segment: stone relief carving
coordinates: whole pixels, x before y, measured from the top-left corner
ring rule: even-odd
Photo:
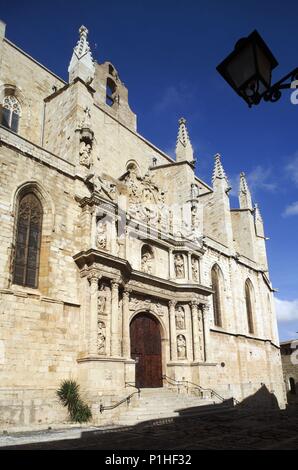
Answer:
[[[111,200],[115,201],[117,198],[118,194],[117,190],[117,186],[114,182],[108,181],[102,177],[98,175],[95,174],[94,166],[93,166],[91,161],[91,166],[90,173],[86,176],[85,180],[85,184],[89,187],[90,190],[98,193],[101,194],[103,193],[107,195]]]
[[[91,112],[89,107],[87,105],[84,109],[84,116],[79,127],[82,129],[91,129]]]
[[[80,156],[79,160],[80,164],[89,168],[91,164],[91,146],[90,144],[83,141],[81,141],[80,146],[80,150],[79,154]]]
[[[146,250],[142,253],[141,266],[141,270],[145,273],[152,274],[152,267],[153,257],[152,252],[148,249],[144,249]]]
[[[132,297],[129,304],[129,309],[133,311],[142,310],[146,311],[150,310],[160,316],[164,315],[164,306],[151,300],[152,299],[140,299]]]
[[[191,208],[191,225],[193,230],[194,230],[198,229],[199,225],[199,218],[198,209],[197,205],[193,205]]]
[[[99,355],[100,354],[105,354],[106,335],[106,330],[105,323],[99,319],[98,324],[97,345]]]
[[[107,249],[107,224],[102,222],[103,221],[99,220],[96,225],[96,247],[99,249]]]
[[[130,167],[124,180],[124,181],[128,188],[129,206],[128,211],[132,216],[146,221],[153,225],[157,225],[162,218],[163,222],[164,228],[166,230],[165,222],[168,217],[168,209],[165,205],[165,192],[159,190],[154,181],[152,176],[148,171],[143,178],[139,176],[135,167]]]
[[[100,314],[104,314],[105,310],[106,302],[106,296],[105,287],[103,286],[101,286],[99,291],[98,294],[98,313]]]
[[[84,112],[84,117],[79,127],[80,137],[79,159],[79,163],[83,166],[89,168],[92,163],[92,149],[94,137],[94,133],[91,128],[91,115],[89,107],[85,107]]]
[[[192,275],[192,279],[197,282],[199,281],[199,262],[197,258],[193,257],[191,259]]]
[[[184,336],[185,335],[179,334],[177,337],[177,355],[178,359],[185,359],[186,357],[186,340]]]
[[[182,330],[186,329],[185,328],[185,312],[183,307],[182,306],[178,306],[176,309],[175,315],[176,323],[176,328]]]
[[[185,273],[184,258],[182,254],[177,254],[174,256],[174,260],[175,272],[176,278],[181,279],[185,278]]]

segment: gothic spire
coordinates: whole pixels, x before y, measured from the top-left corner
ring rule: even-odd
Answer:
[[[179,121],[179,127],[176,145],[176,160],[177,162],[186,161],[193,163],[194,161],[193,150],[188,133],[186,126],[186,121],[184,118],[180,118]]]
[[[239,204],[241,209],[248,209],[252,210],[253,209],[252,204],[252,200],[250,191],[245,177],[245,173],[243,171],[240,175],[240,179],[239,200]]]
[[[262,216],[259,208],[257,202],[254,207],[254,218],[256,230],[256,234],[259,236],[264,238],[265,237],[264,232],[264,228]]]
[[[94,77],[95,70],[94,63],[89,45],[87,38],[88,33],[88,29],[82,25],[79,30],[80,37],[73,51],[72,57],[68,68],[69,76],[69,83],[73,82],[77,78],[81,78],[85,83],[90,84]]]
[[[212,181],[214,181],[215,178],[219,178],[221,179],[226,178],[225,172],[221,162],[221,156],[218,152],[214,157],[215,157],[215,163],[212,177]]]
[[[215,162],[213,171],[212,180],[213,185],[215,184],[215,180],[217,179],[224,180],[226,188],[226,189],[230,189],[228,179],[225,173],[221,160],[221,156],[218,152],[215,156]]]

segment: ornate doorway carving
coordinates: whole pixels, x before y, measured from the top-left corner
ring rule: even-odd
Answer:
[[[131,356],[136,362],[136,385],[141,388],[162,387],[162,370],[161,347],[161,335],[159,322],[151,314],[145,313],[140,313],[131,321],[130,328],[131,350]]]

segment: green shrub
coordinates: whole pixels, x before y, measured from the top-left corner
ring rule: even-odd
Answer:
[[[79,385],[73,380],[64,380],[61,384],[59,389],[57,390],[57,394],[59,398],[63,405],[68,408],[69,413],[71,421],[78,422],[80,423],[89,421],[92,417],[91,410],[89,406],[81,400],[79,393]]]

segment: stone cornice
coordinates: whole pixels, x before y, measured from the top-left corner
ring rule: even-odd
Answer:
[[[255,262],[249,259],[244,257],[240,254],[230,252],[229,248],[223,245],[223,249],[213,244],[218,245],[218,242],[209,237],[204,235],[204,247],[211,250],[216,252],[225,257],[229,259],[234,259],[237,263],[241,264],[246,267],[264,275],[266,271],[255,263]],[[270,283],[267,277],[267,283],[269,287]],[[272,287],[269,288],[272,289]]]
[[[185,294],[190,298],[198,294],[202,296],[209,296],[214,292],[210,287],[189,283],[181,284],[174,281],[157,277],[140,271],[134,270],[128,261],[110,254],[92,249],[88,250],[77,254],[73,257],[81,272],[82,275],[87,275],[91,270],[96,269],[111,279],[116,276],[121,276],[127,286],[134,291],[142,292],[144,289],[151,290],[157,289],[166,291],[164,298],[172,299],[172,293]],[[110,270],[105,273],[102,268],[103,266]]]
[[[35,59],[12,42],[8,39],[6,38],[2,39],[9,45],[25,56],[48,73],[54,77],[62,83],[60,84],[65,84],[66,82],[60,77],[46,67]]]
[[[9,148],[16,151],[18,153],[28,157],[42,163],[47,166],[51,167],[69,177],[74,179],[75,175],[75,165],[54,154],[8,129],[0,125],[0,145],[4,145]]]
[[[274,347],[277,349],[280,349],[280,347],[274,343],[273,342],[271,339],[261,338],[253,336],[251,336],[239,333],[235,333],[229,332],[225,330],[222,330],[210,328],[210,332],[231,336],[248,339],[248,340],[264,342],[268,342]]]

